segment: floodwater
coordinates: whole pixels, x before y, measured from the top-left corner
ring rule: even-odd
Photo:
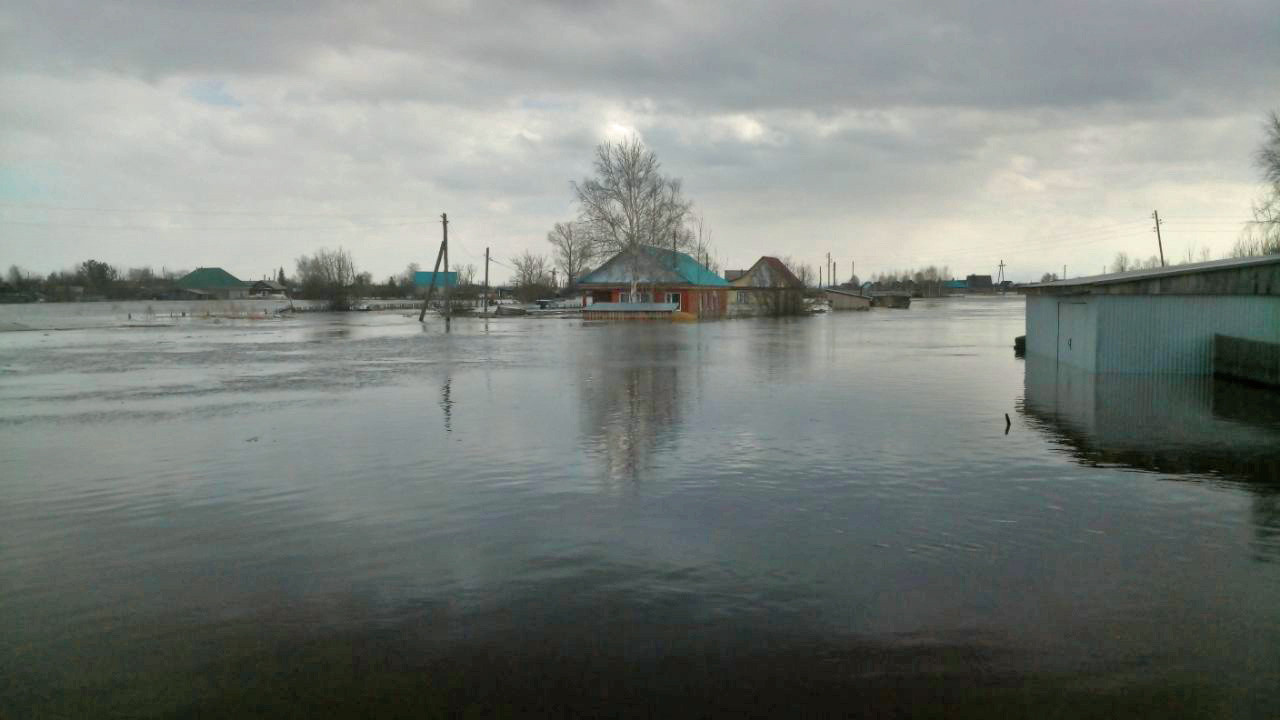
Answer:
[[[1020,298],[917,301],[910,310],[677,325],[598,325],[563,319],[456,319],[448,335],[438,318],[421,327],[409,313],[310,314],[284,319],[227,319],[124,304],[0,307],[0,326],[38,329],[0,333],[0,717],[789,716],[1280,718],[1280,394],[1211,380],[1091,377],[1015,358],[1011,346],[1024,321]]]

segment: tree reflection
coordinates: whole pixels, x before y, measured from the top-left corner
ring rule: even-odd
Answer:
[[[1251,492],[1259,558],[1280,560],[1280,393],[1210,377],[1090,374],[1030,356],[1026,363],[1024,394],[1020,409],[1031,425],[1059,442],[1064,452],[1085,465],[1117,465],[1169,475],[1195,476],[1239,483]]]
[[[640,479],[645,475],[659,449],[673,442],[678,433],[684,396],[689,390],[682,387],[681,362],[686,350],[671,334],[672,328],[642,327],[601,328],[610,338],[595,353],[582,359],[581,397],[583,408],[581,419],[584,440],[603,465],[604,474],[612,481]]]

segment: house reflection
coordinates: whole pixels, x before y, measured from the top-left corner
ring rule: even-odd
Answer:
[[[589,453],[597,458],[606,477],[612,481],[643,479],[661,449],[674,443],[679,431],[683,404],[690,389],[697,384],[697,368],[681,367],[689,350],[666,328],[627,327],[600,329],[611,337],[596,352],[581,358],[581,418],[583,439]]]
[[[1092,374],[1029,355],[1026,362],[1024,396],[1020,409],[1031,425],[1059,442],[1064,451],[1084,464],[1121,466],[1170,475],[1188,475],[1239,483],[1251,492],[1260,556],[1280,561],[1280,393],[1204,376]]]

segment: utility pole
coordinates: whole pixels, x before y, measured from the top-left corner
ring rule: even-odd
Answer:
[[[818,287],[821,289],[823,286],[823,268],[819,267],[819,280]]]
[[[434,292],[442,258],[444,258],[447,244],[447,224],[446,226],[444,239],[441,243],[433,269],[431,282],[426,293],[419,318],[420,323],[424,321],[425,314],[429,305],[432,296]]]
[[[448,237],[447,230],[448,226],[447,213],[442,213],[443,243],[444,273],[444,285],[443,296],[445,307],[445,319],[446,331],[450,330],[451,316],[451,305],[450,290],[448,280],[449,269],[448,248]]]
[[[1062,278],[1063,280],[1067,279],[1066,274],[1066,266],[1064,263],[1063,268]]]
[[[1154,221],[1154,230],[1157,235],[1158,247],[1160,255],[1161,267],[1165,267],[1160,229],[1162,222],[1159,218],[1158,211],[1153,210],[1152,217]]]
[[[557,273],[558,269],[553,267],[552,272],[552,288],[558,288]]]
[[[998,275],[998,285],[1001,289],[1001,294],[1004,294],[1003,279],[1004,281],[1004,271],[1005,264],[1001,258],[998,266],[999,270]]]
[[[826,253],[827,267],[827,281],[828,285],[834,284],[833,274],[832,269],[832,264],[830,252]]]
[[[484,307],[486,311],[489,305],[489,272],[490,252],[490,248],[486,246],[485,253],[485,264],[484,287]]]

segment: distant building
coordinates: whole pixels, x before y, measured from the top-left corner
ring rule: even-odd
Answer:
[[[1280,340],[1280,254],[1261,257],[1231,259],[1023,285],[1017,289],[1026,296],[1026,355],[1053,359],[1059,364],[1099,373],[1214,374],[1215,334],[1263,344],[1275,350]],[[1266,348],[1250,350],[1254,354],[1266,354]]]
[[[270,297],[276,295],[282,295],[286,293],[287,289],[284,285],[276,281],[264,280],[260,280],[249,283],[249,295],[256,297]]]
[[[639,247],[634,253],[624,252],[616,254],[596,269],[578,280],[577,285],[585,294],[584,301],[590,304],[611,303],[676,304],[679,311],[703,318],[723,317],[726,311],[730,286],[727,281],[686,254],[668,249],[645,245]],[[632,295],[633,279],[637,291]]]
[[[784,263],[775,257],[763,256],[749,270],[725,272],[732,289],[728,296],[727,315],[732,316],[745,316],[768,315],[776,316],[799,314],[803,309],[803,297],[804,285]],[[738,275],[730,278],[731,273]]]
[[[178,291],[187,291],[186,297],[203,297],[226,300],[243,299],[248,296],[250,284],[239,280],[220,267],[200,267],[175,281],[175,286]]]
[[[948,294],[964,294],[968,289],[968,284],[966,280],[948,280],[943,282],[943,290]]]
[[[967,276],[965,281],[968,292],[973,293],[983,293],[987,294],[994,293],[994,287],[991,275],[974,275],[972,274]]]
[[[451,289],[458,287],[458,275],[457,271],[446,272],[416,271],[414,279],[415,294],[424,295],[430,287],[434,286],[437,292],[447,287]]]
[[[833,311],[843,311],[848,310],[863,311],[870,310],[872,303],[872,298],[855,291],[833,288],[829,288],[824,291],[824,296]]]

